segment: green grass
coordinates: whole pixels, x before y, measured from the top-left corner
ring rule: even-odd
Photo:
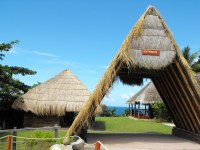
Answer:
[[[166,126],[160,123],[158,123],[152,120],[136,120],[130,119],[126,117],[96,117],[95,120],[94,128],[95,130],[91,130],[91,132],[93,132],[98,129],[105,132],[115,132],[113,133],[122,132],[137,132],[154,133],[171,134],[172,130],[172,127]]]
[[[100,133],[109,133],[132,132],[141,133],[139,132],[148,133],[156,133],[167,134],[171,134],[172,128],[156,122],[152,120],[136,120],[130,119],[126,117],[97,117],[95,118],[94,129],[89,130],[89,133],[96,133],[100,131],[102,132]],[[22,137],[32,137],[34,131],[19,131],[18,133],[17,131],[17,136]],[[66,134],[66,129],[62,129],[64,130],[59,130],[58,135],[58,137],[64,137]],[[24,149],[24,145],[22,142],[21,146],[19,143],[17,149],[23,150]],[[12,135],[12,133],[0,133],[0,137],[2,137],[6,135]],[[6,145],[7,144],[1,145],[0,143],[0,150],[3,149],[5,149]],[[50,129],[49,133],[54,136],[54,131]],[[21,139],[17,138],[17,141],[22,141],[25,139]],[[4,139],[0,141],[2,142],[7,140],[5,139]],[[35,149],[39,150],[37,146]],[[46,131],[40,131],[43,132],[44,132],[44,135]],[[46,148],[42,147],[40,147],[44,149]]]

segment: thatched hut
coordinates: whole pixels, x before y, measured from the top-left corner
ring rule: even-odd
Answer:
[[[200,85],[200,73],[197,73],[195,76],[199,85]]]
[[[51,126],[57,124],[64,125],[62,126],[69,125],[73,122],[76,113],[80,111],[83,107],[90,94],[88,90],[74,74],[68,70],[65,70],[60,73],[54,77],[47,81],[31,89],[19,99],[14,102],[13,108],[23,110],[26,112],[24,116],[24,127],[32,127]]]
[[[170,31],[159,13],[154,7],[150,6],[141,17],[134,27],[132,29],[126,38],[115,57],[106,71],[104,75],[89,98],[86,104],[77,117],[68,131],[69,135],[80,131],[83,126],[92,118],[92,115],[98,105],[109,90],[115,80],[120,79],[124,84],[133,85],[141,85],[143,82],[143,78],[151,78],[161,97],[171,113],[176,126],[173,130],[173,134],[197,139],[200,132],[200,87],[194,77],[191,69],[181,52]]]
[[[162,100],[160,96],[153,83],[154,82],[150,82],[139,91],[129,99],[128,99],[126,103],[129,104],[129,109],[130,115],[135,117],[144,119],[153,118],[153,113],[150,107],[150,104],[155,103],[157,101],[158,101]],[[143,104],[145,108],[144,113],[145,114],[140,114],[140,104]],[[138,105],[137,114],[136,111],[136,105]],[[147,105],[148,107],[148,112],[147,109]],[[133,110],[133,106],[134,104],[134,108]]]

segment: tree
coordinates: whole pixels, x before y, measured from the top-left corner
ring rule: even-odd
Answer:
[[[194,72],[200,72],[200,60],[199,51],[195,52],[191,54],[190,51],[191,50],[189,46],[185,46],[187,47],[183,47],[185,48],[182,50],[184,58],[185,58],[188,63],[191,67]]]
[[[22,67],[12,66],[4,65],[0,64],[0,104],[7,108],[11,108],[10,107],[14,101],[15,100],[21,95],[27,92],[30,87],[17,79],[14,79],[13,75],[19,75],[19,74],[23,76],[28,75],[32,75],[36,74],[36,72],[26,68]],[[0,60],[4,60],[3,59],[5,56],[5,52],[7,52],[11,50],[14,44],[18,43],[18,41],[13,41],[9,43],[0,43]]]
[[[154,114],[154,118],[156,118],[158,122],[167,121],[171,122],[172,121],[172,117],[171,117],[170,113],[166,107],[163,101],[156,101],[155,103],[151,104],[152,109],[153,107]]]
[[[100,116],[105,117],[113,117],[117,116],[116,113],[116,108],[114,107],[113,109],[109,109],[104,103],[102,106],[101,104],[102,109],[102,112]]]

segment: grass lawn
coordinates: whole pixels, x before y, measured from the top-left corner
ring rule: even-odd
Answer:
[[[160,123],[158,123],[152,120],[136,120],[130,119],[127,117],[96,117],[95,120],[95,122],[93,127],[94,128],[89,130],[89,133],[93,133],[101,131],[100,133],[108,133],[133,132],[139,133],[140,132],[150,133],[154,133],[171,134],[172,128],[173,127],[166,126]],[[22,137],[32,137],[34,133],[34,131],[19,131],[18,133],[17,131],[17,136]],[[59,130],[58,135],[60,137],[64,137],[66,134],[66,129],[61,129],[63,130]],[[19,143],[17,149],[22,149],[22,150],[27,148],[24,148],[24,144],[22,142],[21,146]],[[12,133],[0,133],[0,137],[2,137],[6,135],[12,135]],[[0,146],[0,150],[3,149],[5,149],[6,144],[1,143]],[[52,135],[50,136],[54,137],[54,132],[55,131],[51,130],[49,131],[48,132]],[[24,139],[18,139],[17,137],[17,141],[24,141]],[[6,140],[7,139],[2,139],[0,142],[5,142]],[[47,131],[40,131],[45,133],[43,134],[42,132],[43,136]],[[38,150],[38,146],[34,149]]]
[[[95,119],[94,130],[90,130],[90,132],[94,132],[95,130],[99,130],[107,132],[115,132],[113,133],[122,132],[133,132],[158,133],[167,134],[171,134],[172,130],[172,127],[166,126],[160,123],[158,123],[152,120],[136,120],[130,119],[127,117],[96,117]]]

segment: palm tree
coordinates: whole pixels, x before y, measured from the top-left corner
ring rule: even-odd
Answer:
[[[191,54],[190,51],[191,50],[189,46],[187,46],[183,48],[182,52],[184,57],[187,61],[188,63],[191,67],[194,72],[200,72],[200,58],[199,53],[200,51],[195,52]]]

